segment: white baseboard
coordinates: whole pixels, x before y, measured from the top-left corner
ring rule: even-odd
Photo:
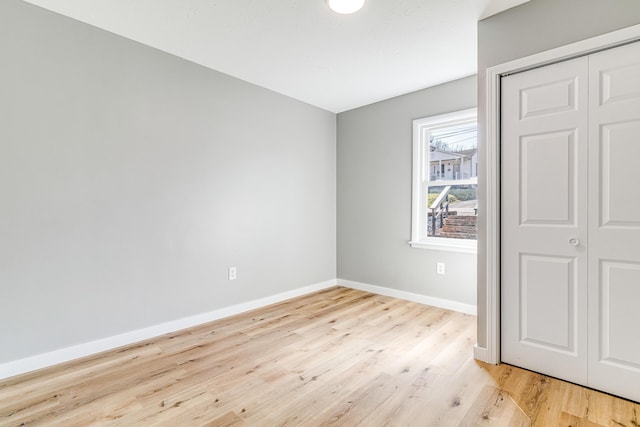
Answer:
[[[466,304],[454,301],[403,291],[385,287],[358,282],[342,279],[337,279],[338,285],[382,295],[406,300],[432,306],[474,315],[477,315],[477,307],[474,305]]]
[[[481,347],[476,344],[474,347],[474,359],[483,362],[488,363],[488,351],[486,347]]]
[[[379,286],[340,279],[336,279],[304,287],[270,296],[196,315],[84,343],[21,359],[0,364],[0,379],[3,379],[55,365],[159,336],[255,309],[328,288],[337,285],[447,309],[475,315],[477,311],[475,306],[438,298],[426,296]],[[486,350],[477,346],[474,350],[474,357],[479,360],[486,360]]]
[[[210,312],[192,316],[136,330],[41,354],[0,364],[0,379],[6,378],[69,361],[134,343],[205,323],[248,311],[338,285],[335,279],[289,291],[215,310]]]

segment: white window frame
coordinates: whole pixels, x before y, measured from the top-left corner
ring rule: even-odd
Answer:
[[[428,236],[426,226],[428,218],[427,193],[426,189],[430,183],[429,159],[430,153],[430,133],[441,128],[467,124],[472,122],[477,123],[477,109],[473,108],[450,113],[413,120],[413,171],[412,194],[412,232],[410,245],[415,248],[420,248],[469,253],[477,253],[477,240],[436,237]],[[477,177],[466,180],[444,181],[435,181],[438,186],[445,185],[460,185],[477,184]]]

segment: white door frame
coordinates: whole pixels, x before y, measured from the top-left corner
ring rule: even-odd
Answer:
[[[500,363],[500,197],[500,182],[501,178],[500,165],[500,80],[502,76],[588,54],[620,45],[640,40],[640,24],[626,28],[564,46],[491,67],[486,69],[486,97],[485,174],[483,183],[486,189],[486,224],[487,228],[486,239],[482,249],[486,254],[486,274],[485,278],[486,292],[486,348],[476,347],[475,358],[488,363],[496,364]]]

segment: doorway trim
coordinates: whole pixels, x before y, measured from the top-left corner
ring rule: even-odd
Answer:
[[[484,250],[486,254],[485,284],[486,288],[486,348],[476,346],[474,353],[476,359],[493,364],[500,364],[500,216],[501,212],[500,199],[501,166],[500,159],[500,118],[501,100],[500,81],[501,77],[507,75],[585,55],[640,40],[640,24],[639,24],[567,45],[497,65],[486,69],[486,83],[485,153],[486,165],[483,183],[486,189],[486,238],[484,242],[479,242],[479,250]]]

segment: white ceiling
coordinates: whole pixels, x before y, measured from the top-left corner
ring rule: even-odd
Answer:
[[[25,0],[32,3],[247,81],[333,112],[339,112],[476,73],[477,53],[476,21],[530,0],[368,0],[361,12],[351,15],[338,15],[329,10],[324,0]]]

